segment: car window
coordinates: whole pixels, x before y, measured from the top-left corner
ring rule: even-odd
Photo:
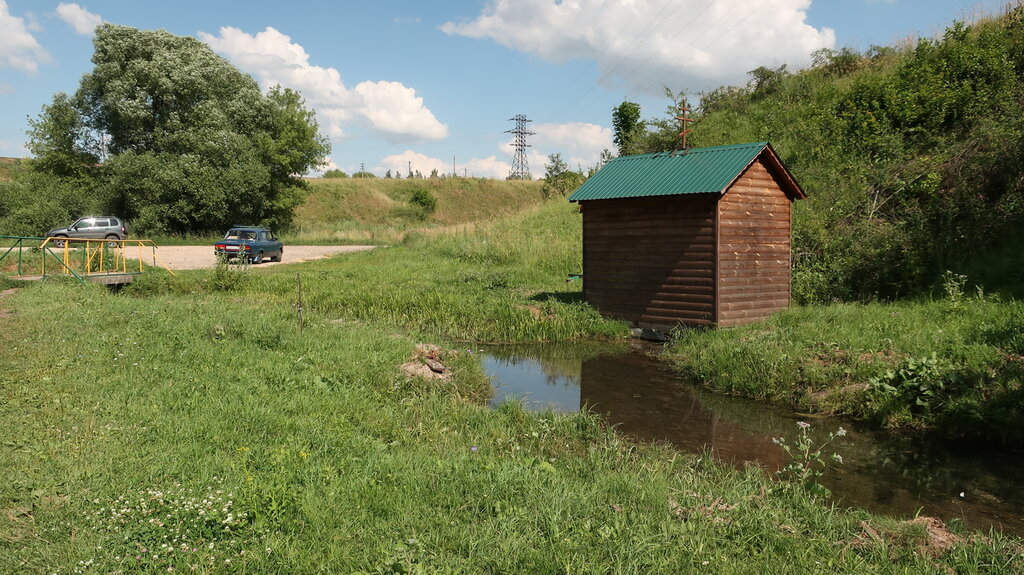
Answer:
[[[93,218],[84,218],[73,224],[79,228],[88,228],[93,227]]]
[[[110,220],[106,218],[99,218],[94,221],[96,222],[95,223],[96,227],[110,227]]]
[[[238,234],[237,230],[229,230],[226,234],[224,239],[238,239]]]

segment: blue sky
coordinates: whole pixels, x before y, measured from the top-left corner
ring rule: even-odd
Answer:
[[[83,0],[75,3],[44,0],[0,0],[0,156],[24,157],[27,124],[58,91],[74,93],[83,74],[91,70],[92,30],[100,21],[197,37],[266,87],[279,84],[301,91],[332,144],[331,165],[351,173],[364,167],[382,176],[387,169],[450,172],[482,177],[507,177],[512,161],[510,118],[522,113],[532,120],[528,162],[534,177],[542,175],[547,154],[559,153],[573,167],[594,166],[603,148],[612,149],[611,110],[625,99],[641,104],[644,117],[661,116],[668,104],[662,87],[694,94],[722,85],[745,83],[746,72],[759,66],[803,68],[815,49],[897,44],[909,38],[936,36],[952,22],[999,12],[1003,0],[438,0],[314,1],[206,0]]]

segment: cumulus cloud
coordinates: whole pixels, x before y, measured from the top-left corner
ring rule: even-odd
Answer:
[[[507,178],[511,171],[511,163],[497,159],[494,155],[483,158],[475,158],[464,164],[458,167],[460,175],[467,175],[473,177],[477,177],[501,179]]]
[[[345,125],[357,121],[393,141],[443,139],[449,134],[447,126],[439,122],[413,89],[396,82],[381,81],[377,82],[365,81],[350,89],[344,84],[338,69],[311,65],[309,55],[301,45],[292,42],[290,37],[271,27],[252,36],[234,27],[222,27],[217,36],[202,32],[197,35],[214,50],[224,55],[242,70],[253,75],[266,87],[277,84],[300,91],[309,105],[317,110],[319,120],[330,138],[338,138],[345,135]]]
[[[74,29],[76,33],[84,35],[92,35],[96,27],[102,23],[102,17],[91,13],[76,3],[65,3],[61,2],[58,6],[56,10],[57,15]]]
[[[11,68],[29,73],[36,73],[39,63],[45,63],[51,60],[49,55],[30,32],[23,18],[12,16],[5,0],[0,0],[0,68]]]
[[[530,141],[532,146],[541,153],[545,160],[537,166],[542,168],[548,154],[559,153],[564,161],[573,169],[581,166],[585,169],[597,164],[604,149],[614,150],[612,129],[591,123],[572,122],[561,124],[538,124],[532,127],[535,134]],[[531,172],[537,172],[531,161]]]
[[[447,164],[439,159],[430,157],[412,150],[407,150],[402,153],[388,156],[382,159],[380,165],[375,168],[374,172],[384,174],[388,169],[397,177],[406,177],[410,168],[414,173],[418,171],[424,176],[429,176],[432,170],[437,170],[439,174],[451,174],[451,164]]]
[[[805,21],[811,0],[663,0],[608,2],[601,0],[490,0],[482,14],[472,21],[445,23],[441,28],[445,33],[475,38],[488,38],[512,49],[555,62],[591,58],[598,66],[602,85],[621,85],[658,95],[666,84],[692,89],[742,82],[748,71],[760,66],[788,64],[794,67],[806,66],[814,49],[835,46],[835,32],[828,28],[816,29]]]

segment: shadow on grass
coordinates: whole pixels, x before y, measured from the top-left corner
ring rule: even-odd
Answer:
[[[583,292],[573,291],[575,292],[541,292],[531,297],[530,300],[538,302],[555,301],[566,304],[584,303]]]

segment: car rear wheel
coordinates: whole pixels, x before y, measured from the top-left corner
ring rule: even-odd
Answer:
[[[264,252],[260,251],[253,256],[252,260],[252,264],[258,264],[262,262],[263,257],[263,253]]]
[[[121,244],[116,240],[120,239],[115,235],[112,234],[105,237],[106,240],[108,240],[108,247],[112,249],[116,249]]]
[[[52,243],[55,247],[60,248],[64,248],[66,244],[66,236],[55,236]]]

